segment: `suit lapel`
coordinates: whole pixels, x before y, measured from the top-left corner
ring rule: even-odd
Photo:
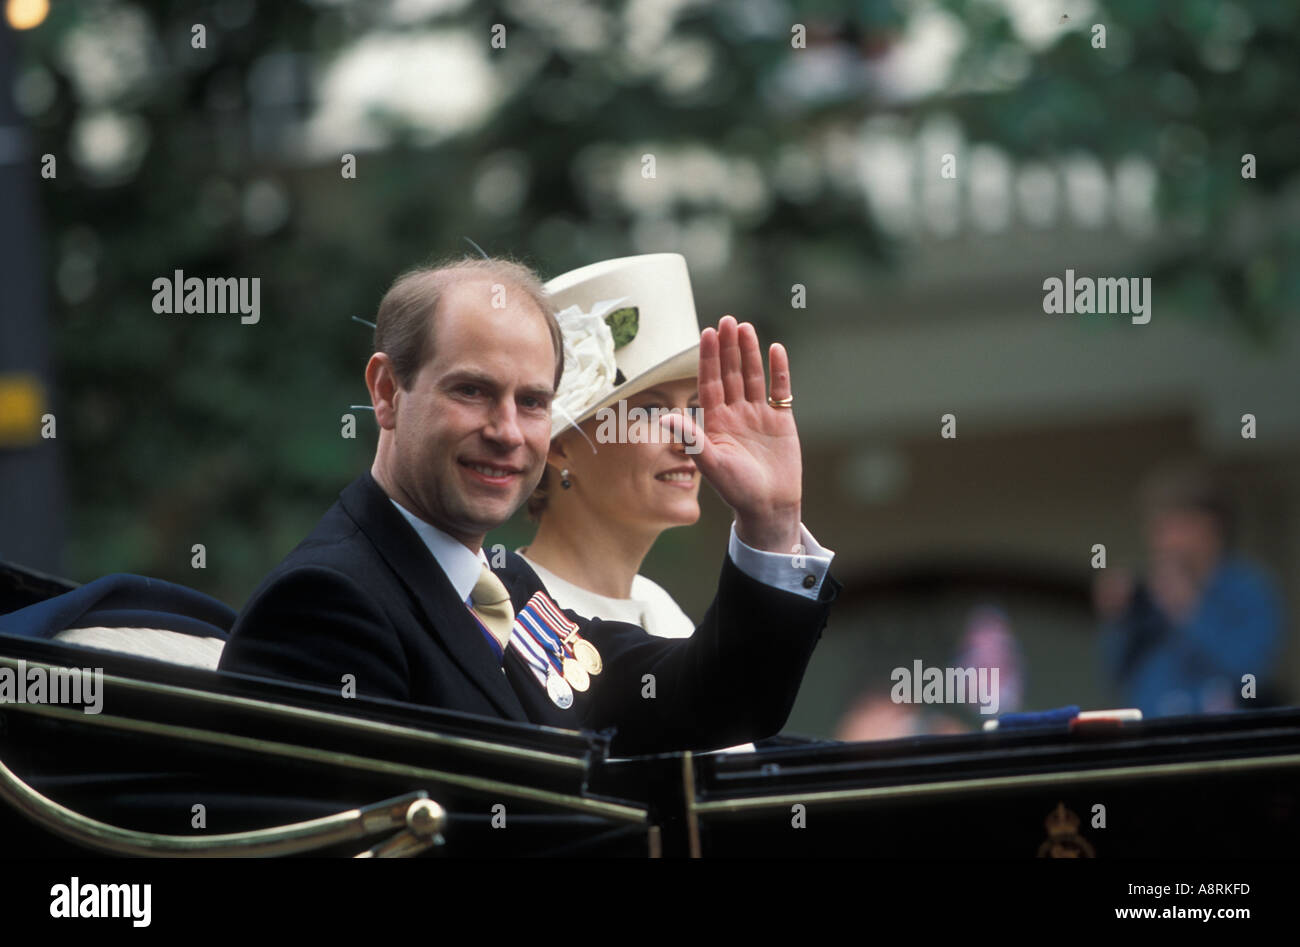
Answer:
[[[418,535],[367,471],[343,491],[340,498],[344,509],[358,525],[411,594],[423,614],[423,624],[433,636],[439,639],[462,672],[506,718],[526,722],[529,718],[470,611],[459,598],[446,575]]]

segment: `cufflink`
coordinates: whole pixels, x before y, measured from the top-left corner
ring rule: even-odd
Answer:
[[[811,573],[804,576],[802,584],[805,589],[812,589],[816,584],[816,577]]]

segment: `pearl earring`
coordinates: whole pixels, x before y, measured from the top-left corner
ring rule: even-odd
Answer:
[[[561,481],[561,487],[566,490],[571,488],[572,484],[569,478],[569,469],[565,468],[560,471]]]

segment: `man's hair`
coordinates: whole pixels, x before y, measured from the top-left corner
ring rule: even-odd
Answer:
[[[380,302],[374,335],[374,351],[388,354],[397,380],[403,390],[409,390],[422,366],[433,357],[435,341],[434,317],[443,296],[456,282],[467,279],[489,280],[524,293],[539,309],[546,322],[556,356],[554,383],[558,390],[563,367],[563,337],[554,312],[554,308],[537,274],[525,265],[505,259],[464,257],[410,270],[397,277]]]
[[[1234,506],[1229,492],[1219,477],[1196,462],[1180,462],[1158,469],[1146,477],[1140,490],[1139,505],[1142,513],[1149,518],[1163,513],[1180,512],[1194,512],[1207,514],[1213,517],[1225,546],[1232,546],[1236,538],[1236,520]]]

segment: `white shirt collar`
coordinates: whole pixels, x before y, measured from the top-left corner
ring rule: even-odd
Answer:
[[[415,530],[446,575],[462,601],[469,599],[471,591],[481,575],[482,566],[489,563],[481,548],[476,555],[462,543],[411,513],[390,497],[390,501]]]

